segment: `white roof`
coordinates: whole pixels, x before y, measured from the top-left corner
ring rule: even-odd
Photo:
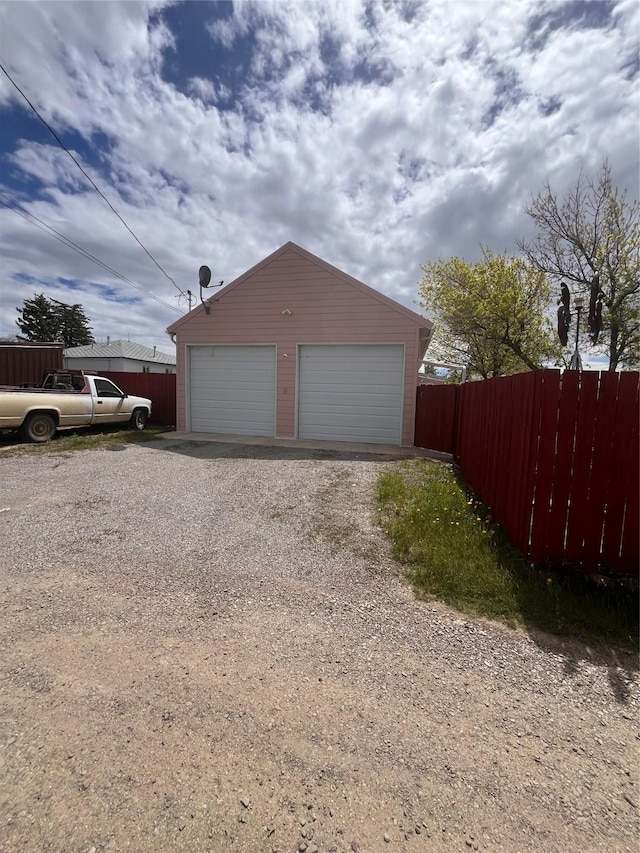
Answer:
[[[116,340],[108,343],[97,343],[81,346],[66,348],[63,352],[64,357],[77,358],[124,358],[136,360],[175,365],[177,360],[175,354],[167,354],[137,343],[123,340]]]

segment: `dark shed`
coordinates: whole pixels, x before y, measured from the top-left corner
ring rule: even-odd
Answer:
[[[44,373],[50,369],[59,370],[63,368],[63,351],[64,345],[60,343],[44,343],[22,342],[0,342],[0,385],[16,385],[26,384],[33,385],[40,382]]]

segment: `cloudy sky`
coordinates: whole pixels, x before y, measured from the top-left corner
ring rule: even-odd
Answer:
[[[97,339],[126,338],[173,352],[165,327],[187,309],[179,290],[197,292],[197,270],[204,262],[212,268],[214,279],[229,282],[289,239],[415,310],[421,262],[456,254],[475,261],[481,243],[516,253],[515,240],[531,232],[522,208],[546,177],[562,193],[582,169],[595,173],[608,154],[616,182],[638,197],[638,41],[640,6],[636,0],[548,2],[451,0],[261,0],[257,2],[0,2],[0,61],[163,269],[157,268],[0,71],[0,336],[15,334],[16,307],[36,293],[85,306]],[[52,237],[48,225],[131,281],[127,283]]]

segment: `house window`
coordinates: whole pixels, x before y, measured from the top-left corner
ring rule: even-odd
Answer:
[[[150,370],[149,366],[143,366],[142,368],[142,372],[145,373],[149,373],[150,371]]]

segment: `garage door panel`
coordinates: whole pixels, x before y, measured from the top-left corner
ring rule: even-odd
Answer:
[[[306,405],[309,410],[317,410],[321,411],[326,405],[337,406],[344,405],[352,409],[353,406],[370,405],[375,408],[381,394],[385,394],[385,389],[383,388],[368,393],[358,392],[351,393],[343,392],[321,392],[314,396],[314,400]]]
[[[350,421],[354,423],[362,423],[362,415],[354,413],[354,406],[346,404],[331,407],[331,422],[336,424]],[[373,409],[370,409],[367,415],[367,424],[374,423],[397,424],[397,416],[391,413],[387,414],[376,413]],[[326,406],[310,408],[306,410],[309,416],[314,418],[315,422],[319,424],[323,422],[322,418],[326,416],[327,411]]]
[[[328,427],[324,429],[318,429],[317,433],[312,437],[318,440],[354,442],[363,443],[370,443],[395,445],[399,443],[397,439],[397,431],[393,429],[377,431],[375,440],[371,441],[363,437],[361,429],[358,425],[350,428],[342,427],[340,433],[340,439],[336,438],[336,433],[334,429]]]
[[[359,393],[366,395],[375,395],[380,388],[384,391],[392,391],[397,389],[396,377],[379,378],[374,387],[362,387],[362,374],[351,374],[347,371],[339,371],[340,375],[340,385],[336,387],[335,380],[332,382],[314,382],[313,388],[315,393],[334,394],[345,393],[343,394],[353,393],[353,389],[357,388]],[[343,386],[345,390],[341,390]]]
[[[239,388],[246,389],[256,393],[261,389],[265,389],[265,383],[272,381],[274,376],[273,371],[261,371],[257,373],[251,369],[250,365],[246,364],[241,367],[236,367],[223,373],[212,372],[202,368],[192,371],[192,379],[196,379],[203,387],[216,388],[225,388],[231,390]],[[242,371],[251,371],[252,375],[248,377],[242,377]],[[268,390],[273,391],[273,386]]]
[[[273,389],[271,389],[271,394],[265,398],[262,394],[262,389],[259,389],[259,393],[252,393],[250,389],[240,389],[236,387],[208,386],[204,386],[203,390],[207,390],[216,397],[207,401],[203,400],[197,405],[214,409],[219,406],[220,392],[224,390],[224,402],[227,404],[233,403],[237,407],[249,409],[260,404],[263,408],[273,409]]]
[[[337,345],[301,345],[299,354],[298,435],[303,438],[397,444],[401,444],[404,364],[404,345],[355,345],[341,344]]]
[[[273,436],[275,432],[275,346],[203,346],[191,348],[190,402],[191,408],[191,431],[200,432]]]
[[[254,402],[240,402],[228,400],[225,403],[226,408],[222,409],[220,405],[215,406],[206,404],[192,407],[192,412],[199,412],[202,416],[212,418],[219,417],[228,420],[232,420],[238,415],[245,417],[250,417],[252,412],[261,413],[265,415],[271,415],[273,411],[272,406],[265,404],[260,405]]]

